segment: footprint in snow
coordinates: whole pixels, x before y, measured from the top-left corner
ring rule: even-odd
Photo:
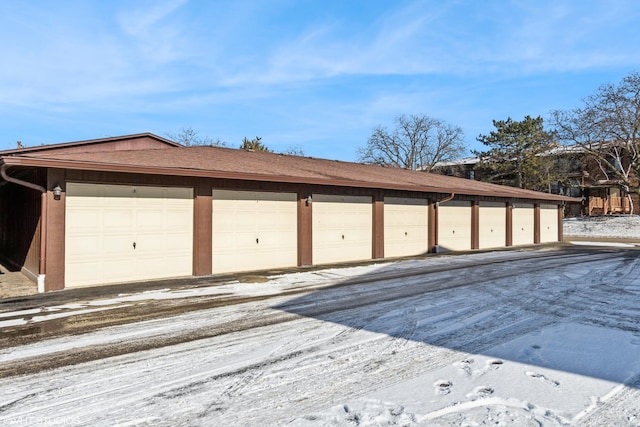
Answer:
[[[468,398],[473,399],[484,398],[489,396],[493,394],[494,393],[494,389],[490,387],[484,386],[480,386],[475,388],[473,392],[467,395]]]
[[[491,360],[487,361],[487,367],[492,370],[496,370],[501,368],[504,362],[502,360],[498,359],[493,359],[495,360]]]
[[[457,362],[454,363],[454,366],[461,370],[463,374],[467,376],[471,376],[472,372],[472,370],[471,366],[474,362],[474,359],[464,359],[464,360]]]
[[[451,381],[443,380],[438,380],[433,384],[435,393],[441,395],[446,395],[450,393],[451,393],[452,382]]]
[[[531,378],[543,381],[557,388],[560,384],[558,381],[552,380],[548,378],[544,375],[542,374],[529,371],[528,370],[525,374]]]

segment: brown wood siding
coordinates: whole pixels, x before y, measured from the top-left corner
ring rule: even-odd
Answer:
[[[479,214],[480,216],[479,202],[477,199],[472,202],[471,221],[472,221],[471,230],[471,249],[479,249],[480,245],[480,231],[479,229],[480,225]]]
[[[437,211],[435,203],[433,199],[429,199],[428,202],[429,203],[428,208],[428,252],[433,253],[437,244]]]
[[[513,202],[508,202],[506,210],[506,239],[505,246],[513,246]]]
[[[0,188],[0,253],[9,263],[8,267],[18,270],[25,269],[32,278],[39,274],[40,246],[40,238],[41,192],[12,183],[4,183]],[[46,170],[21,171],[9,170],[8,174],[14,176],[18,175],[19,179],[44,186]]]
[[[541,241],[541,218],[540,211],[541,207],[540,204],[536,203],[535,205],[534,203],[534,244],[539,244]]]
[[[193,264],[193,274],[197,276],[212,275],[212,190],[210,182],[205,179],[200,179],[195,190],[194,213],[194,232],[193,241],[194,245]]]
[[[45,273],[45,291],[59,290],[64,289],[65,277],[64,266],[65,268],[65,201],[66,195],[64,191],[58,200],[54,199],[51,189],[57,185],[66,188],[65,171],[58,169],[49,169],[47,177],[47,196],[46,229],[45,260],[45,271],[40,273]]]
[[[313,194],[307,189],[301,189],[298,193],[298,266],[308,266],[313,264],[312,251],[312,198],[308,203],[307,198]]]
[[[564,209],[562,205],[558,205],[558,241],[561,242],[563,241],[563,225]]]
[[[373,215],[372,228],[373,238],[372,259],[379,259],[384,258],[384,197],[381,193],[377,193],[373,199]]]
[[[6,150],[11,154],[26,154],[31,155],[56,153],[57,154],[89,153],[102,152],[108,152],[128,150],[146,150],[174,148],[175,147],[172,143],[151,137],[150,135],[142,135],[136,137],[117,139],[109,139],[70,143],[57,145],[29,147],[24,149]]]
[[[47,150],[47,152],[52,152],[68,154],[71,153],[77,153],[115,151],[131,150],[164,149],[172,148],[172,146],[155,139],[147,137],[127,140],[112,141],[96,144],[81,145],[57,148],[53,150]]]
[[[71,170],[66,170],[66,181],[102,184],[104,183],[111,184],[138,185],[163,186],[188,187],[196,187],[198,184],[198,178],[177,176],[153,175],[146,175],[129,173]]]

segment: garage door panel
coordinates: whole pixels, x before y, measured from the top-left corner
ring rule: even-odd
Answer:
[[[94,209],[82,208],[77,208],[67,214],[67,220],[75,225],[73,226],[77,232],[89,231],[94,229],[100,225],[102,221],[102,216],[99,212]]]
[[[110,233],[96,238],[95,241],[100,243],[99,249],[103,256],[110,257],[124,256],[121,254],[126,254],[125,257],[133,255],[129,253],[132,250],[135,237],[129,233],[123,234]]]
[[[450,201],[439,205],[437,210],[438,220],[438,246],[443,250],[471,250],[471,203],[463,201]]]
[[[506,204],[498,202],[479,202],[479,248],[484,249],[498,247],[502,247],[506,245]]]
[[[313,196],[312,235],[312,255],[314,264],[318,264],[368,259],[372,258],[372,197],[362,196],[339,196],[318,194]]]
[[[166,251],[168,246],[166,241],[167,237],[158,235],[154,233],[146,233],[139,231],[136,237],[136,244],[135,251],[137,256],[143,256],[150,253],[162,255]]]
[[[100,250],[102,246],[102,242],[97,239],[87,239],[83,237],[68,237],[66,242],[68,247],[67,254],[72,256],[76,258],[79,258],[86,254],[92,254]]]
[[[233,209],[222,209],[219,202],[214,206],[215,214],[213,218],[213,227],[215,228],[216,232],[221,234],[227,232],[231,233],[235,230],[239,230],[244,227],[244,228],[249,230],[253,229],[253,221],[250,215],[246,215],[241,212],[234,213]]]
[[[420,254],[428,251],[428,201],[424,199],[402,198],[396,198],[386,197],[384,200],[384,251],[385,257],[407,256]]]
[[[158,254],[154,252],[146,255],[139,255],[135,267],[140,275],[143,276],[147,275],[151,278],[164,277],[176,277],[181,275],[185,276],[189,274],[180,273],[180,271],[185,271],[187,267],[191,265],[191,258],[180,253],[172,254]]]
[[[278,227],[273,230],[269,231],[267,230],[258,232],[257,237],[261,243],[270,244],[275,244],[279,246],[288,247],[290,248],[296,246],[295,241],[297,237],[295,233],[288,229],[282,227]]]
[[[163,213],[157,210],[162,207],[155,208],[146,206],[142,209],[138,209],[137,213],[136,222],[136,226],[137,230],[151,229],[154,230],[160,227],[165,227],[165,219]]]
[[[66,201],[65,281],[68,287],[191,275],[193,251],[193,190],[189,188],[146,187],[122,185],[75,183],[68,183]],[[168,194],[173,198],[167,199]]]
[[[214,189],[213,197],[213,272],[217,273],[297,266],[297,195],[293,193],[279,193],[248,191],[220,190]]]
[[[127,281],[131,271],[135,271],[136,261],[132,256],[120,256],[114,256],[107,259],[105,258],[102,263],[96,264],[102,268],[102,274],[104,278],[113,278],[117,277],[119,281]]]
[[[96,224],[96,227],[107,227],[111,230],[115,230],[117,229],[130,231],[134,226],[134,214],[132,211],[131,207],[125,208],[121,208],[105,207],[102,212],[101,219],[101,223]]]
[[[534,208],[533,204],[516,204],[512,210],[512,242],[514,246],[521,245],[534,244]]]
[[[360,229],[360,224],[364,221],[369,221],[371,220],[369,211],[362,212],[347,210],[346,212],[345,210],[342,224],[344,229]]]
[[[184,223],[184,218],[190,213],[185,211],[185,209],[176,209],[174,210],[167,210],[165,215],[166,215],[165,219],[167,228],[170,230],[175,229],[183,230],[190,225]]]
[[[86,285],[97,284],[102,283],[96,279],[98,277],[103,277],[102,270],[102,266],[96,266],[94,262],[77,262],[74,267],[74,274],[75,280],[82,283]]]
[[[541,205],[540,212],[540,239],[541,243],[558,242],[558,207],[555,205]]]

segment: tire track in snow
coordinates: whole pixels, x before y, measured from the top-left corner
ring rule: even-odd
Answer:
[[[464,291],[439,289],[431,283],[421,284],[421,280],[443,280],[442,276],[428,274],[404,279],[404,283],[393,285],[378,282],[370,292],[387,297],[361,300],[368,290],[355,287],[354,300],[344,300],[345,293],[331,292],[324,295],[326,305],[318,305],[304,317],[293,315],[285,321],[257,323],[252,327],[206,338],[47,372],[34,376],[35,384],[26,377],[14,378],[11,395],[15,396],[30,390],[39,396],[18,401],[0,415],[41,414],[63,410],[81,417],[85,424],[102,425],[130,418],[132,413],[144,420],[156,416],[154,424],[173,425],[189,420],[191,424],[271,424],[290,419],[293,407],[298,412],[342,399],[345,395],[356,396],[381,384],[389,384],[420,372],[454,363],[460,355],[450,348],[480,349],[545,324],[538,317],[556,313],[544,309],[521,310],[527,315],[519,318],[507,308],[522,292],[509,288],[509,278],[517,271],[528,274],[543,267],[534,263],[510,264],[511,275],[492,272],[488,267],[458,279],[461,287],[472,283]],[[382,367],[377,356],[397,349],[393,362]],[[213,401],[216,396],[224,396],[225,389],[229,397],[219,411]],[[517,308],[528,307],[535,302],[535,298],[521,300]],[[309,332],[327,328],[326,333],[309,338]],[[554,282],[540,287],[543,291],[552,290]],[[266,358],[262,347],[269,344],[273,342]],[[567,259],[547,264],[557,268]],[[128,374],[135,373],[135,377],[120,374],[124,365]],[[265,309],[254,312],[254,316],[271,312]],[[396,326],[384,325],[387,320]]]

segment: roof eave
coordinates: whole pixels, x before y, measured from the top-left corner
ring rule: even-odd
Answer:
[[[194,169],[167,167],[131,165],[41,158],[35,157],[9,156],[0,156],[0,163],[15,166],[52,168],[106,172],[128,173],[158,175],[246,180],[301,184],[309,184],[348,187],[355,187],[409,191],[443,194],[455,193],[460,195],[552,201],[579,202],[581,199],[543,193],[504,195],[496,195],[495,191],[486,190],[460,190],[426,185],[394,184],[366,181],[314,178],[307,178],[294,176],[267,174],[258,174],[212,170]]]

